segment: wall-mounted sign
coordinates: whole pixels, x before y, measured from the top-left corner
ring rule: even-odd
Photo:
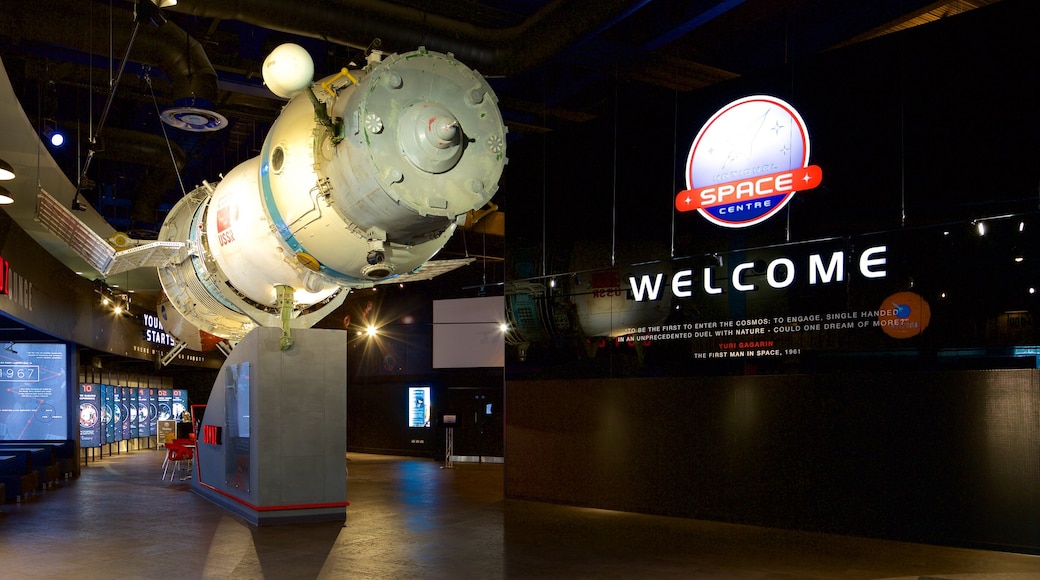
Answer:
[[[407,405],[408,427],[416,427],[418,428],[431,426],[431,404],[430,397],[431,387],[409,387]]]
[[[765,287],[777,290],[790,287],[801,274],[810,286],[844,283],[847,279],[846,270],[846,255],[844,251],[835,251],[828,256],[816,253],[810,254],[806,264],[800,266],[788,257],[779,257],[763,264],[764,283],[751,281],[757,265],[755,261],[748,261],[733,266],[727,286],[717,285],[713,267],[704,267],[701,273],[690,269],[679,270],[672,275],[668,287],[675,298],[690,298],[696,289],[707,295],[721,295],[728,291],[744,293],[757,291]],[[867,248],[860,254],[857,261],[859,274],[865,279],[878,279],[887,277],[887,246],[881,245]],[[666,275],[662,272],[654,275],[630,276],[628,280],[632,297],[636,302],[658,300],[665,296],[662,282]]]
[[[891,337],[900,339],[913,337],[923,332],[929,324],[931,314],[929,304],[919,295],[912,292],[904,291],[893,294],[885,299],[878,311],[878,320],[884,332]]]
[[[2,257],[0,257],[0,295],[9,295],[9,275],[10,267],[8,261]]]
[[[703,126],[693,142],[686,164],[686,189],[678,193],[675,204],[678,211],[697,211],[709,221],[724,227],[741,228],[761,223],[775,214],[787,204],[796,192],[816,188],[822,180],[822,169],[809,164],[810,146],[808,132],[800,115],[790,104],[771,96],[755,95],[733,101],[715,113]]]
[[[143,313],[143,319],[145,328],[144,333],[144,338],[146,342],[168,346],[174,346],[178,343],[175,338],[166,332],[159,317],[148,313]]]

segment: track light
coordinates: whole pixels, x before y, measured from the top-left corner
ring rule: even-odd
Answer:
[[[15,175],[13,166],[9,163],[2,159],[0,159],[0,181],[5,181],[14,179]]]
[[[66,141],[64,133],[55,126],[48,126],[43,129],[42,133],[50,146],[56,149],[62,147]]]

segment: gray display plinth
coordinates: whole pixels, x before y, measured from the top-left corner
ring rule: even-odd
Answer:
[[[279,350],[280,328],[259,328],[250,332],[232,351],[216,379],[199,430],[192,490],[256,525],[308,521],[345,520],[346,506],[346,332],[320,329],[293,330],[294,346],[286,351]]]

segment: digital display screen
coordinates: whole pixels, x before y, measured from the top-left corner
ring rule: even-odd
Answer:
[[[147,389],[148,393],[148,412],[149,422],[148,433],[151,437],[157,435],[157,412],[158,408],[157,401],[157,389]]]
[[[131,418],[130,414],[131,406],[131,396],[129,387],[117,387],[120,393],[120,401],[119,405],[120,421],[117,429],[121,434],[121,440],[127,440],[131,439]]]
[[[136,438],[140,436],[140,417],[139,413],[140,395],[140,390],[136,389],[130,388],[127,406],[128,410],[128,424],[131,438]]]
[[[102,384],[81,384],[79,392],[79,415],[80,443],[81,447],[99,447],[103,444],[102,415],[103,402],[102,397]]]
[[[69,407],[67,374],[67,348],[65,344],[45,343],[12,343],[7,344],[0,352],[0,441],[37,440],[66,440],[69,435]]]
[[[409,387],[408,394],[408,426],[419,428],[431,426],[431,414],[430,387]]]
[[[178,422],[182,422],[182,417],[188,408],[188,404],[187,391],[182,389],[158,389],[156,392],[156,420],[173,420]]]
[[[116,389],[110,385],[102,385],[102,397],[103,401],[102,420],[102,429],[104,434],[101,442],[105,444],[117,441],[115,427],[117,419],[115,396]]]

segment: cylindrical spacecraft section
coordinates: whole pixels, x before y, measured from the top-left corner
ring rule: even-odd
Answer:
[[[166,265],[158,269],[159,280],[170,303],[184,319],[203,331],[235,341],[239,340],[257,326],[256,322],[225,298],[219,287],[218,268],[208,251],[207,236],[203,226],[205,214],[211,199],[212,185],[204,184],[179,200],[168,214],[159,233],[158,240],[181,242],[186,244],[184,249]],[[166,331],[183,340],[172,327]]]
[[[239,294],[265,306],[273,306],[276,302],[275,284],[294,288],[294,303],[302,308],[324,300],[340,287],[321,278],[314,272],[306,268],[291,254],[287,255],[287,250],[279,237],[273,234],[272,225],[265,213],[259,195],[259,158],[253,158],[237,166],[216,186],[206,214],[205,229],[209,234],[209,251],[230,288]],[[319,213],[316,189],[311,189],[306,197],[301,195],[299,199]]]
[[[292,255],[288,257],[279,237],[274,234],[260,202],[257,184],[259,158],[254,158],[239,165],[214,187],[206,184],[180,200],[169,214],[159,235],[160,240],[187,242],[186,251],[159,271],[160,281],[172,306],[189,322],[206,332],[237,341],[257,325],[278,327],[280,320],[275,285],[288,286],[294,288],[294,310],[297,315],[310,307],[313,311],[298,326],[306,327],[313,324],[316,312],[339,304],[332,299],[342,289],[304,267]]]

